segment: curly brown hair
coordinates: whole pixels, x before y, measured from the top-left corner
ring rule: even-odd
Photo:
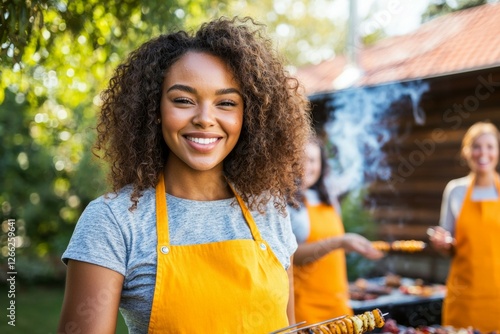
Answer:
[[[203,24],[197,32],[192,34],[182,31],[161,35],[147,42],[131,53],[126,61],[117,67],[107,89],[103,91],[101,114],[97,126],[98,137],[94,147],[94,152],[110,163],[109,180],[115,192],[127,185],[133,185],[131,210],[135,208],[143,190],[155,186],[166,162],[169,150],[162,136],[161,128],[156,122],[160,115],[160,101],[162,94],[162,84],[166,73],[173,64],[189,51],[205,52],[221,58],[231,69],[242,90],[244,105],[243,125],[240,137],[234,149],[224,160],[224,174],[228,181],[234,185],[251,209],[263,210],[264,206],[273,198],[275,207],[283,213],[287,202],[298,192],[298,181],[302,176],[303,170],[301,160],[304,146],[311,133],[309,106],[298,81],[285,70],[282,59],[273,51],[271,40],[263,35],[264,26],[247,17],[243,19],[236,17],[232,19],[222,18]]]

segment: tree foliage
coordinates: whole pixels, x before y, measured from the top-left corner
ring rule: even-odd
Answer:
[[[197,25],[205,19],[223,11],[226,6],[226,1],[202,0],[182,0],[178,1],[168,0],[164,1],[118,0],[101,1],[97,0],[79,1],[57,0],[4,0],[0,5],[0,31],[1,51],[0,55],[3,62],[9,63],[19,63],[27,47],[31,45],[29,52],[50,49],[53,41],[66,32],[75,36],[85,36],[94,47],[116,46],[116,43],[127,41],[134,47],[146,37],[174,27],[192,27]]]
[[[0,40],[2,43],[0,47],[0,59],[4,60],[6,56],[10,57],[16,62],[20,61],[20,58],[26,46],[32,38],[33,32],[42,29],[44,24],[43,17],[43,10],[48,8],[49,0],[22,1],[14,0],[4,0],[0,5]]]
[[[477,6],[485,4],[489,1],[485,0],[452,0],[454,1],[446,0],[433,0],[425,12],[423,13],[422,18],[423,22],[428,21],[442,15],[453,12],[458,11]]]

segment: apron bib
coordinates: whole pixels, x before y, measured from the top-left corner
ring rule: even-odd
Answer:
[[[349,300],[345,253],[343,249],[336,249],[318,260],[301,266],[294,266],[295,313],[297,323],[305,320],[308,324],[315,323],[343,315],[353,315],[352,309],[348,305]],[[315,242],[329,237],[340,236],[345,233],[342,221],[332,206],[321,204],[312,206],[306,203],[310,222],[310,233],[306,242]]]
[[[157,243],[157,269],[154,295],[148,333],[266,333],[289,325],[286,312],[289,292],[289,285],[287,273],[266,242],[262,237],[247,207],[239,196],[235,194],[253,238],[249,240],[230,240],[205,244],[185,245],[171,245],[169,239],[168,218],[164,178],[161,174],[156,189]]]
[[[453,258],[447,282],[447,293],[443,306],[443,324],[464,328],[471,326],[482,332],[488,332],[500,329],[500,199],[487,201],[472,201],[471,196],[474,186],[474,178],[467,190],[462,209],[456,222],[456,253]],[[497,174],[495,180],[496,189],[499,194],[500,186]]]

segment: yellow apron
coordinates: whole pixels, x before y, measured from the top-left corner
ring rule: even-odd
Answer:
[[[462,209],[456,222],[455,232],[456,244],[456,252],[452,261],[449,275],[447,281],[447,293],[443,307],[443,324],[458,327],[465,327],[472,326],[484,333],[500,329],[500,198],[492,201],[472,201],[471,196],[474,186],[473,179],[467,190]],[[498,193],[500,189],[499,176],[495,175],[495,185]]]
[[[157,236],[158,236],[156,281],[148,333],[266,333],[289,325],[286,311],[289,294],[289,285],[287,273],[267,243],[261,236],[256,224],[242,199],[235,193],[254,240],[230,240],[205,244],[185,245],[170,245],[167,208],[164,178],[161,174],[156,190]]]
[[[306,321],[310,324],[325,320],[342,315],[353,315],[352,310],[349,305],[348,283],[347,278],[345,254],[343,249],[337,249],[315,261],[301,266],[294,266],[295,313],[297,322]],[[341,219],[332,206],[321,204],[312,206],[306,203],[310,222],[310,234],[306,242],[315,242],[329,237],[340,236],[345,233]]]

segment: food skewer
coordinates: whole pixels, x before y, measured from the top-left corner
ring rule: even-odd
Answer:
[[[378,308],[371,311],[367,311],[362,314],[351,316],[346,316],[346,315],[316,323],[303,327],[294,329],[294,330],[286,332],[286,334],[299,333],[307,334],[305,333],[336,334],[362,334],[366,332],[374,330],[376,328],[381,328],[384,326],[385,322],[384,316],[388,314],[388,313],[383,314]]]
[[[277,334],[282,332],[288,329],[290,329],[296,327],[297,327],[306,323],[306,321],[304,321],[284,327],[269,333],[270,334]]]
[[[292,331],[286,332],[286,334],[292,333],[296,333],[302,330],[305,330],[311,328],[315,326],[319,326],[323,324],[340,320],[348,316],[344,315],[342,316],[341,316],[327,320],[317,323],[312,324],[304,327],[298,328]]]
[[[417,240],[397,240],[392,242],[382,241],[371,241],[373,247],[381,251],[387,252],[388,251],[394,251],[411,252],[409,253],[421,251],[428,245],[425,242]]]

